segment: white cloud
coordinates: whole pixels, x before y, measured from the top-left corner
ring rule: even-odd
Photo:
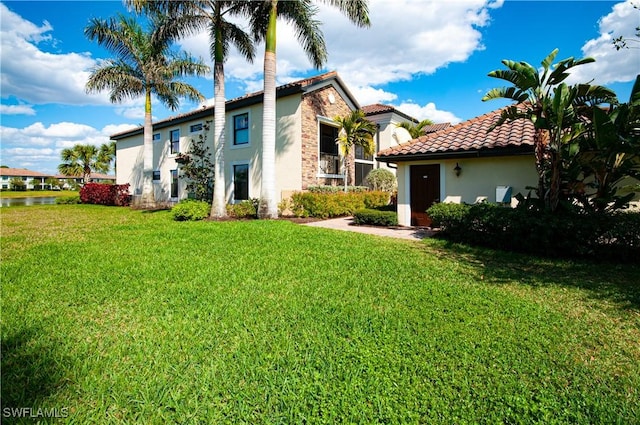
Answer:
[[[51,34],[53,27],[46,21],[39,27],[9,10],[5,4],[0,3],[0,60],[2,64],[2,74],[0,85],[3,98],[14,96],[19,99],[34,104],[43,104],[52,103],[81,105],[90,104],[109,104],[107,93],[87,95],[84,86],[88,78],[90,69],[97,63],[88,53],[74,53],[56,54],[47,52],[39,48],[39,44],[53,41]]]
[[[2,159],[2,164],[14,167],[30,167],[35,161],[38,165],[37,171],[48,172],[55,172],[57,166],[60,162],[60,153],[62,149],[72,147],[77,144],[87,144],[99,146],[110,141],[109,136],[124,131],[137,127],[129,124],[110,124],[99,129],[83,124],[68,122],[62,122],[45,126],[40,121],[26,127],[18,128],[0,126],[0,137],[3,141],[0,151]]]
[[[36,113],[31,105],[0,105],[0,114],[7,115],[35,115]]]
[[[448,122],[454,124],[461,122],[462,120],[454,114],[448,111],[438,110],[435,104],[431,102],[423,106],[417,104],[412,102],[404,102],[399,105],[395,106],[395,108],[419,120],[428,119],[436,123],[444,123]]]
[[[614,5],[611,12],[599,21],[599,37],[587,41],[582,48],[583,55],[597,59],[594,63],[583,65],[573,68],[569,83],[588,82],[592,80],[596,84],[604,85],[617,82],[626,82],[634,80],[640,70],[640,49],[635,48],[616,50],[612,43],[614,38],[621,36],[633,39],[635,29],[640,21],[640,10],[634,9],[632,1],[628,0]]]

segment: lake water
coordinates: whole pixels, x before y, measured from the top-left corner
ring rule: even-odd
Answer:
[[[55,204],[56,197],[25,197],[21,198],[0,198],[0,207],[21,206],[44,205],[48,205]]]

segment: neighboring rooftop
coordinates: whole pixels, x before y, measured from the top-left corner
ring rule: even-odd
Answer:
[[[497,122],[504,109],[500,109],[458,124],[430,133],[397,146],[382,151],[377,154],[377,160],[384,162],[391,162],[452,157],[490,156],[533,152],[534,140],[534,126],[529,120],[521,119],[505,123],[489,132],[490,127]]]
[[[381,104],[377,103],[379,104],[374,104],[362,106],[361,109],[364,112],[365,116],[379,115],[385,113],[395,113],[417,124],[418,120],[406,114],[401,111],[390,105]]]
[[[69,176],[58,174],[52,174],[44,173],[23,168],[0,168],[0,176],[17,177],[28,177],[45,178],[52,177],[62,179],[81,178],[81,176]],[[90,177],[91,179],[110,180],[115,180],[115,176],[98,173],[91,173]]]

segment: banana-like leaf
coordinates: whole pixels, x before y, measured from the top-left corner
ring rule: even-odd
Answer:
[[[492,100],[499,98],[511,99],[517,102],[523,102],[529,99],[528,93],[524,92],[516,87],[505,87],[501,88],[495,88],[489,91],[482,99],[482,101]]]

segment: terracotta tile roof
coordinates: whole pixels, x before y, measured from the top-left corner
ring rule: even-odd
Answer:
[[[500,109],[447,128],[439,131],[433,132],[397,146],[383,150],[377,154],[377,159],[384,162],[406,161],[416,159],[439,158],[450,156],[458,156],[466,154],[470,156],[485,155],[492,156],[508,150],[524,152],[533,151],[534,126],[530,121],[522,119],[505,123],[488,133],[489,128],[499,119],[502,109]]]
[[[451,125],[451,123],[437,123],[439,124],[434,124],[427,126],[425,126],[423,130],[425,134],[428,134],[443,130],[449,128]]]
[[[381,104],[373,104],[371,105],[366,105],[361,108],[365,115],[371,115],[388,112],[392,112],[396,110],[393,106]]]
[[[24,177],[48,177],[50,175],[39,172],[26,169],[12,168],[0,168],[0,176]]]
[[[395,113],[417,124],[418,120],[411,116],[402,112],[394,107],[390,105],[386,105],[377,103],[379,104],[374,104],[362,106],[361,109],[365,114],[365,116],[371,116],[386,113]]]
[[[316,76],[295,81],[276,87],[276,96],[287,95],[317,83],[335,78],[339,80],[338,74],[335,70]],[[173,123],[177,121],[182,122],[187,121],[190,117],[205,116],[213,116],[214,112],[214,105],[199,107],[201,108],[153,122],[154,131],[158,127],[163,127],[164,124]],[[235,104],[242,104],[253,101],[258,102],[262,102],[263,91],[257,91],[226,101],[227,110]],[[142,132],[144,128],[142,126],[111,135],[111,139],[116,139]]]

